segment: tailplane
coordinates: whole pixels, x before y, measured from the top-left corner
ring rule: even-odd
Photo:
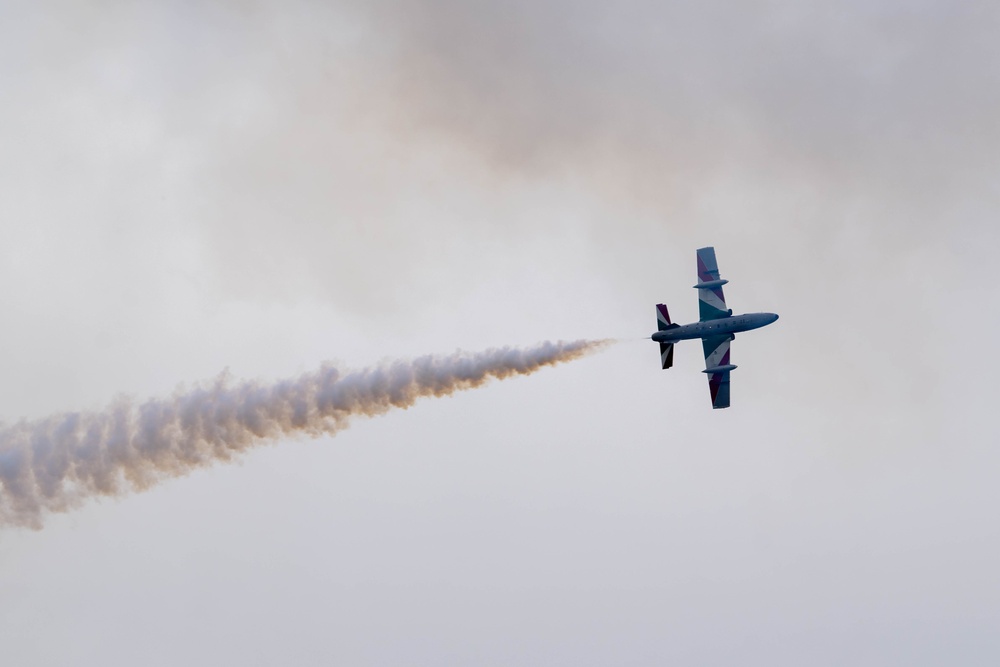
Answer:
[[[660,347],[662,368],[664,370],[673,366],[673,353],[674,343],[660,343]]]
[[[678,327],[679,325],[672,323],[666,304],[656,304],[657,315],[658,331],[662,331]],[[660,343],[661,360],[662,368],[667,369],[673,366],[673,343]]]
[[[678,325],[672,324],[670,316],[666,304],[657,304],[656,308],[657,310],[657,314],[658,330],[661,331],[677,327]]]

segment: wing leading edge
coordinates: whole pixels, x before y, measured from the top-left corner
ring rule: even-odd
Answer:
[[[702,340],[706,366],[705,372],[708,376],[709,386],[714,409],[726,408],[730,407],[730,372],[732,368],[730,361],[730,343],[732,339],[731,335],[703,338]],[[721,370],[712,371],[717,368]]]
[[[705,247],[697,250],[698,285],[693,286],[698,289],[700,322],[724,318],[731,315],[732,311],[728,309],[722,287],[729,281],[720,278],[714,247]],[[706,368],[705,372],[708,376],[709,386],[714,409],[726,408],[730,407],[730,372],[733,368],[730,364],[730,345],[732,335],[702,338]]]
[[[719,319],[731,315],[732,311],[727,307],[722,286],[728,282],[720,278],[714,247],[706,247],[697,250],[698,285],[693,286],[698,289],[699,301],[700,321]]]

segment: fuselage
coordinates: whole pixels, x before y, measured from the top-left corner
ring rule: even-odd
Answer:
[[[770,324],[778,319],[778,315],[773,313],[747,313],[749,314],[736,315],[689,324],[675,326],[655,333],[650,337],[657,342],[666,343],[690,339],[696,339],[728,335],[760,328]]]

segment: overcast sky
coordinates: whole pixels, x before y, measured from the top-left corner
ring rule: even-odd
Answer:
[[[325,361],[356,369],[389,359],[563,339],[618,337],[621,342],[594,356],[354,424],[334,437],[283,441],[147,490],[47,516],[42,529],[0,528],[0,634],[5,664],[602,665],[995,665],[1000,659],[1000,475],[992,345],[1000,319],[994,264],[1000,236],[1000,9],[994,2],[714,2],[459,0],[84,3],[5,0],[0,8],[0,418],[5,423],[106,406],[119,397],[164,396],[220,373],[267,382],[315,370]],[[712,411],[699,344],[681,344],[671,371],[659,369],[654,304],[667,302],[676,322],[697,319],[695,248],[715,245],[729,304],[736,312],[777,311],[780,321],[733,342],[732,409]]]

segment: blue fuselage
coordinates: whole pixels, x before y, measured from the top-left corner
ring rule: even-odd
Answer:
[[[748,314],[736,315],[684,325],[680,325],[654,333],[651,337],[656,342],[668,343],[683,340],[723,336],[756,329],[770,324],[778,319],[778,315],[773,313],[750,313]]]

